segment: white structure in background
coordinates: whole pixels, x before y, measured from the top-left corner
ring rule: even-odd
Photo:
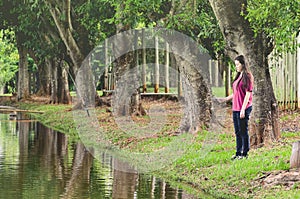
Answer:
[[[277,55],[271,54],[269,57],[269,63],[272,82],[274,90],[280,109],[291,110],[295,109],[300,108],[300,49],[298,46],[297,52],[293,53],[284,53],[281,58]],[[300,44],[300,35],[295,42],[296,43]]]
[[[298,46],[297,51],[297,71],[296,69],[297,73],[297,97],[298,103],[297,101],[298,107],[299,109],[300,107],[300,46],[299,46]],[[300,45],[300,36],[299,34],[297,40],[298,45],[299,45]]]

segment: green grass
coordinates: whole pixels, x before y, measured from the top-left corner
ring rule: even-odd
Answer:
[[[212,88],[212,92],[213,96],[218,97],[226,97],[225,94],[225,88],[223,87],[212,87],[211,90]]]
[[[12,96],[12,94],[10,93],[6,94],[0,94],[0,98],[2,96]]]
[[[250,158],[236,161],[231,161],[230,158],[234,153],[234,139],[223,139],[222,145],[228,146],[223,151],[219,151],[219,144],[215,144],[211,152],[202,157],[201,156],[202,151],[199,148],[202,142],[198,142],[192,145],[190,151],[174,163],[168,170],[168,175],[160,174],[164,177],[170,178],[172,180],[181,179],[181,181],[192,182],[196,184],[201,184],[201,188],[202,188],[216,196],[224,198],[228,196],[233,197],[232,194],[235,194],[242,198],[252,198],[257,197],[256,193],[259,192],[260,196],[257,198],[268,198],[275,194],[272,190],[265,189],[262,191],[257,181],[257,187],[253,186],[254,180],[265,174],[263,173],[276,170],[286,170],[290,168],[288,162],[291,151],[291,145],[275,146],[269,149],[264,148],[250,151]],[[294,195],[295,190],[287,190],[283,189],[276,190],[285,198],[289,198]],[[201,132],[198,136],[202,137]]]
[[[282,138],[287,139],[292,139],[295,138],[293,139],[300,138],[300,132],[282,132],[281,134]]]
[[[173,87],[169,88],[169,93],[173,93],[177,94],[178,92],[178,91],[177,87]],[[147,93],[154,93],[154,88],[152,87],[147,87]],[[159,89],[159,93],[165,93],[165,88],[164,87],[160,87]],[[139,90],[142,92],[142,89]]]
[[[70,95],[73,97],[74,96],[76,96],[76,91],[70,91]],[[98,90],[97,92],[99,96],[102,96],[103,95],[103,91],[102,90]]]

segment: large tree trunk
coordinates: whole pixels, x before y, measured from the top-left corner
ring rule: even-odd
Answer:
[[[200,52],[197,42],[186,36],[180,33],[172,31],[166,30],[162,30],[160,35],[169,45],[169,50],[173,54],[180,73],[180,77],[183,82],[183,93],[184,115],[179,129],[179,133],[185,132],[196,133],[200,128],[205,127],[212,127],[212,123],[213,116],[212,107],[211,90],[209,86],[207,64],[210,57],[205,53]]]
[[[50,97],[50,103],[54,104],[59,103],[67,104],[71,103],[71,99],[69,91],[69,86],[67,77],[67,73],[66,69],[63,65],[63,61],[58,58],[51,58],[46,60],[47,65],[46,63],[47,68],[49,68],[51,72],[50,77],[51,94]]]
[[[212,109],[211,93],[208,83],[201,72],[192,64],[187,60],[182,59],[181,57],[176,55],[176,62],[179,67],[181,78],[183,81],[183,89],[184,105],[185,103],[184,110],[184,118],[181,123],[180,130],[182,132],[187,132],[196,133],[202,127],[209,127],[212,118],[212,114],[211,107]]]
[[[29,50],[29,56],[35,61],[33,62],[37,64],[37,76],[35,80],[35,83],[37,87],[35,93],[36,94],[39,96],[50,96],[51,94],[51,86],[50,88],[51,82],[50,78],[51,76],[51,68],[47,65],[44,63],[46,62],[44,58],[42,61],[35,53],[33,50]]]
[[[116,81],[115,96],[113,100],[115,109],[114,113],[117,116],[129,116],[135,114],[139,115],[140,96],[138,92],[139,84],[139,80],[136,73],[134,56],[134,52],[129,52],[117,58],[115,62],[114,69],[114,73]],[[127,43],[128,39],[120,39],[122,38],[126,38],[126,33],[114,41],[114,44],[118,39],[121,42],[117,42],[118,47],[114,46],[114,51],[118,53],[123,51],[123,52],[127,51],[124,49],[131,49],[131,47],[126,45],[127,44],[122,45],[121,43]]]
[[[67,71],[68,69],[67,65],[61,59],[60,64],[60,65],[57,70],[58,74],[58,85],[57,89],[58,99],[58,103],[69,104],[71,103],[71,98],[69,90],[68,75]]]
[[[132,49],[138,51],[137,44],[138,46],[137,38],[140,31],[127,30],[131,27],[120,24],[117,27],[118,35],[111,40],[113,47],[113,53],[116,58],[114,68],[114,73],[116,81],[115,95],[113,100],[114,108],[114,114],[117,116],[145,115],[146,113],[141,103],[140,99],[140,95],[138,90],[140,85],[139,82],[139,78],[137,72],[137,65],[136,52],[132,52]]]
[[[51,71],[49,67],[49,65],[45,64],[45,62],[42,63],[44,64],[38,64],[38,77],[37,82],[38,88],[37,95],[40,96],[50,96],[51,94],[51,78],[50,80],[51,75]]]
[[[30,91],[29,82],[30,82],[28,69],[27,50],[22,44],[18,42],[19,63],[18,81],[17,92],[17,98],[18,100],[25,99],[30,97]]]
[[[192,44],[188,45],[182,43],[175,40],[177,42],[171,42],[170,46],[173,52],[180,50],[185,52],[179,55],[175,53],[176,62],[179,68],[181,78],[183,82],[183,94],[185,107],[184,108],[184,118],[181,123],[180,130],[182,132],[186,132],[197,133],[198,129],[202,127],[211,127],[212,112],[211,107],[212,109],[211,91],[208,83],[208,79],[206,75],[205,70],[203,70],[203,66],[206,60],[203,57],[199,56],[199,49]],[[173,49],[176,48],[176,50]]]
[[[51,58],[47,60],[47,64],[51,69],[51,90],[50,103],[54,104],[58,103],[57,91],[58,83],[57,78],[58,80],[57,72],[59,65],[58,67],[58,62],[55,58]]]
[[[262,34],[255,37],[249,23],[240,13],[246,11],[247,1],[245,0],[210,0],[210,3],[218,20],[220,28],[226,41],[226,52],[232,59],[239,54],[243,54],[249,62],[250,68],[254,76],[254,82],[255,84],[253,93],[254,99],[253,111],[250,123],[250,128],[251,144],[254,146],[261,146],[271,140],[277,140],[280,136],[278,125],[278,109],[273,89],[268,66],[267,57],[272,50],[272,46],[268,46],[269,43],[267,38]]]

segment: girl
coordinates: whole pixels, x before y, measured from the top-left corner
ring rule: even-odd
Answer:
[[[240,159],[248,157],[248,152],[250,148],[250,143],[248,131],[248,126],[249,116],[252,110],[252,102],[253,94],[252,96],[253,84],[254,80],[253,76],[249,70],[247,64],[243,55],[240,55],[235,58],[235,63],[237,74],[233,81],[232,85],[233,93],[226,97],[224,101],[232,100],[233,120],[236,138],[236,154],[231,159]]]

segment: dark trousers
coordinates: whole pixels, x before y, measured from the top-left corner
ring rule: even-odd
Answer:
[[[249,117],[252,110],[252,105],[245,110],[245,116],[242,120],[240,117],[240,111],[233,111],[233,119],[235,132],[236,138],[236,155],[239,156],[241,155],[246,156],[250,148],[250,141],[248,131],[248,127]]]

